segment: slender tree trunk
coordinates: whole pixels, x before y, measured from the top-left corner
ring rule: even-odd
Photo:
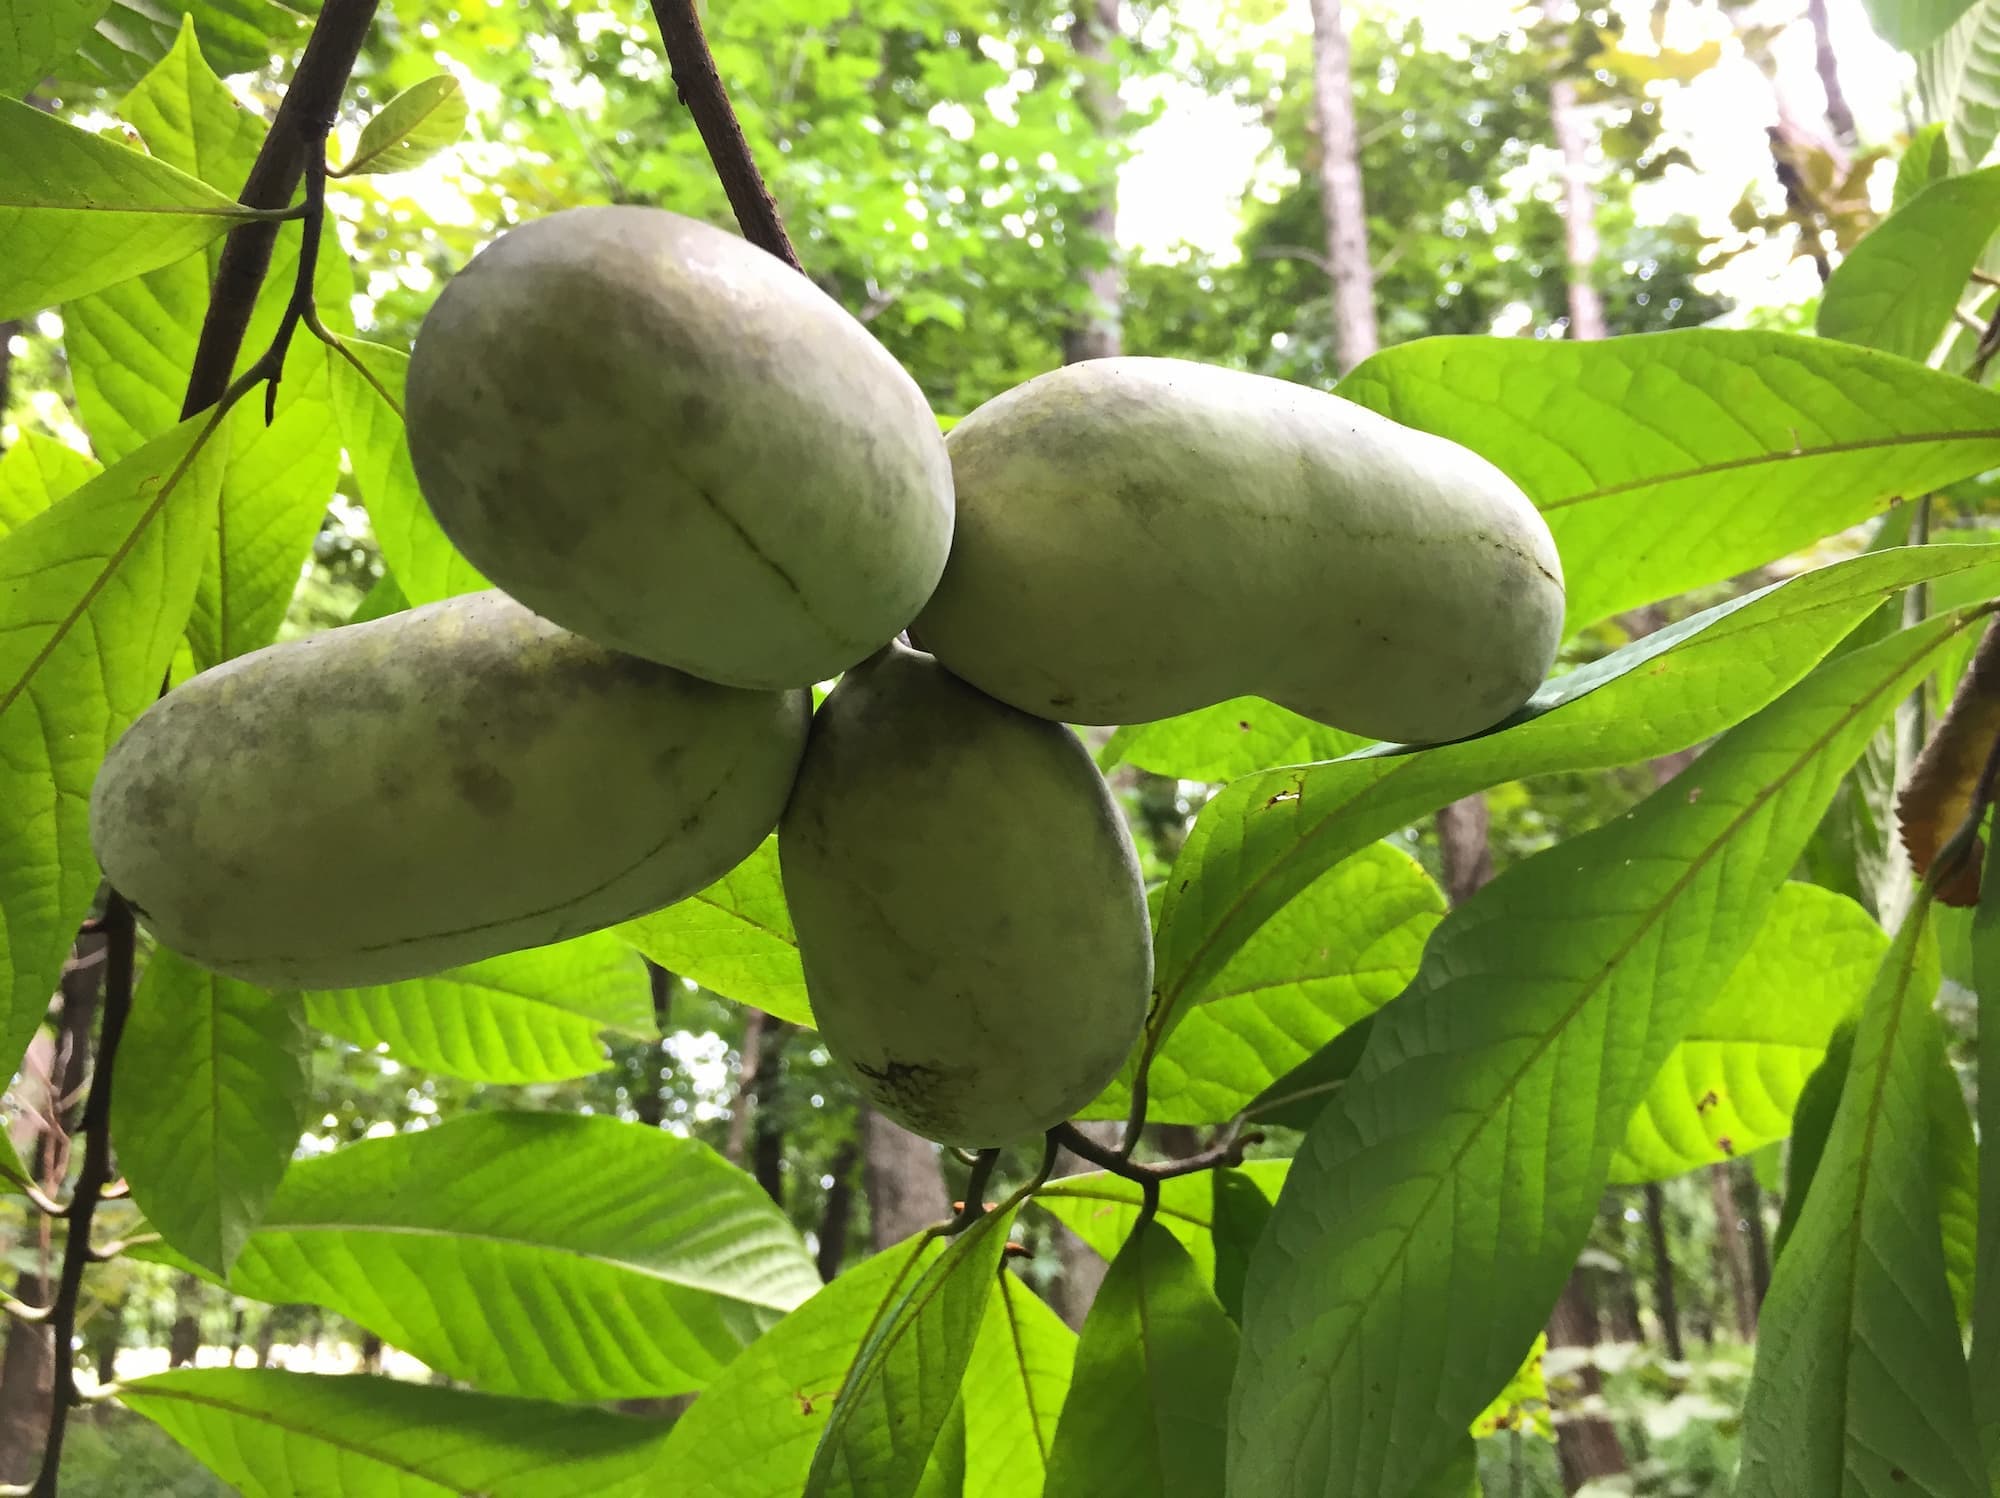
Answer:
[[[775,1104],[782,1084],[784,1044],[792,1026],[753,1008],[746,1016],[738,1089],[729,1124],[725,1152],[734,1163],[744,1164],[747,1143],[752,1173],[773,1201],[783,1206],[783,1133]]]
[[[665,1073],[662,1041],[656,1040],[647,1044],[643,1072],[633,1080],[632,1104],[638,1121],[648,1127],[660,1128],[665,1120]],[[672,999],[677,983],[675,975],[648,959],[645,964],[648,975],[656,1029],[662,1038],[669,1032],[672,1018]]]
[[[1063,343],[1064,364],[1118,356],[1122,350],[1122,304],[1124,284],[1118,254],[1115,173],[1100,188],[1095,199],[1082,215],[1082,226],[1094,257],[1081,275],[1091,304],[1089,314],[1065,332]],[[1118,133],[1124,110],[1117,88],[1117,71],[1112,44],[1119,34],[1120,0],[1079,0],[1071,30],[1071,46],[1086,74],[1080,93],[1082,107],[1099,134],[1108,140]]]
[[[1675,1282],[1675,1271],[1666,1228],[1664,1193],[1658,1183],[1644,1186],[1644,1214],[1652,1250],[1654,1302],[1668,1359],[1678,1362],[1685,1360],[1685,1350]]]
[[[950,1200],[945,1187],[936,1147],[873,1110],[861,1111],[860,1131],[863,1143],[863,1182],[869,1208],[871,1242],[876,1250],[885,1249],[950,1216]]]
[[[1729,1162],[1711,1166],[1708,1172],[1711,1194],[1717,1221],[1717,1248],[1729,1286],[1738,1334],[1746,1342],[1754,1341],[1756,1336],[1757,1306],[1753,1272]]]
[[[1351,71],[1351,51],[1340,0],[1312,0],[1315,114],[1320,140],[1319,176],[1326,236],[1337,366],[1343,375],[1377,350],[1379,339]]]
[[[1814,33],[1816,53],[1816,68],[1825,95],[1825,117],[1837,140],[1849,147],[1856,145],[1858,140],[1856,123],[1842,86],[1833,46],[1825,0],[1807,0],[1807,16]]]
[[[1589,129],[1582,115],[1574,83],[1566,77],[1556,77],[1549,86],[1552,128],[1563,162],[1566,281],[1570,338],[1598,340],[1606,336],[1607,328],[1602,299],[1594,280],[1602,246],[1597,228],[1595,191],[1589,160]],[[1566,25],[1576,17],[1573,0],[1544,0],[1543,12],[1551,21]]]
[[[174,1296],[175,1314],[168,1333],[168,1367],[177,1368],[193,1364],[201,1346],[201,1334],[197,1310],[197,1300],[201,1292],[200,1281],[190,1274],[184,1274],[177,1280]]]
[[[1453,907],[1462,904],[1492,878],[1494,872],[1489,838],[1490,818],[1486,796],[1476,793],[1446,805],[1435,814],[1445,894]]]
[[[1558,1454],[1566,1493],[1574,1493],[1592,1479],[1625,1473],[1629,1468],[1614,1424],[1595,1410],[1557,1409]],[[1603,1340],[1591,1272],[1574,1267],[1547,1324],[1550,1346],[1594,1349]],[[1582,1363],[1575,1374],[1582,1403],[1596,1400],[1602,1393],[1602,1375],[1593,1361]]]
[[[1739,1197],[1745,1199],[1746,1245],[1750,1262],[1754,1309],[1759,1313],[1769,1290],[1772,1266],[1764,1215],[1764,1193],[1751,1170],[1745,1169]]]
[[[859,1144],[851,1137],[839,1146],[828,1168],[832,1183],[827,1192],[817,1233],[816,1265],[823,1281],[830,1281],[838,1274],[845,1255],[851,1222],[854,1190],[853,1177],[859,1158]]]
[[[11,392],[12,338],[19,333],[21,324],[17,321],[0,321],[0,427],[5,424]],[[0,442],[0,450],[4,450],[4,442]]]

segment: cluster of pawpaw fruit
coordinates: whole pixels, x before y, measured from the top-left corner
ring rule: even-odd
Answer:
[[[1329,724],[1379,738],[1428,743],[1484,729],[1526,700],[1553,659],[1564,604],[1550,532],[1519,488],[1478,456],[1317,390],[1178,360],[1117,358],[1057,369],[982,405],[945,436],[916,383],[860,323],[797,271],[724,231],[660,210],[618,206],[565,211],[505,233],[450,282],[421,327],[407,384],[407,430],[418,484],[445,533],[497,588],[265,649],[201,673],[160,699],[113,748],[92,795],[93,842],[102,867],[164,943],[215,971],[278,987],[382,983],[606,927],[694,894],[746,857],[773,828],[816,1023],[876,1106],[929,1138],[976,1147],[1023,1137],[1069,1116],[1115,1076],[1142,1027],[1151,985],[1150,933],[1138,859],[1112,793],[1070,724],[1141,723],[1254,692]],[[815,715],[811,687],[841,677]]]

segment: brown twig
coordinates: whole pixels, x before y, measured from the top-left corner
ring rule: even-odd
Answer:
[[[1080,1158],[1112,1174],[1145,1185],[1221,1167],[1239,1165],[1248,1146],[1261,1141],[1264,1136],[1254,1131],[1225,1139],[1208,1149],[1182,1159],[1151,1164],[1134,1161],[1119,1151],[1093,1141],[1073,1124],[1065,1122],[1049,1131],[1050,1138]]]
[[[757,168],[740,124],[731,106],[696,13],[695,0],[651,0],[678,94],[693,118],[745,239],[798,269],[803,269],[772,197]]]

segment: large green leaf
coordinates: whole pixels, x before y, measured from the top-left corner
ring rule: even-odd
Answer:
[[[638,1035],[656,1034],[648,979],[640,958],[610,933],[598,933],[556,945],[508,954],[421,979],[366,988],[313,992],[305,995],[305,1014],[314,1026],[362,1046],[382,1045],[398,1060],[433,1071],[477,1081],[523,1083],[562,1080],[601,1071],[608,1063],[597,1035],[607,1029]]]
[[[1371,741],[1319,723],[1258,697],[1242,697],[1157,722],[1118,728],[1098,756],[1105,768],[1123,761],[1157,774],[1202,781],[1223,782],[1269,767],[1335,758]]]
[[[1452,913],[1431,942],[1417,981],[1377,1018],[1360,1065],[1305,1138],[1253,1263],[1246,1291],[1243,1358],[1232,1397],[1230,1495],[1401,1498],[1429,1491],[1443,1444],[1461,1434],[1515,1367],[1560,1291],[1597,1209],[1612,1154],[1652,1077],[1746,950],[1848,765],[1965,619],[1948,615],[1826,664],[1623,818],[1516,865]]]
[[[933,1449],[955,1403],[991,1300],[1015,1210],[1010,1206],[986,1214],[952,1240],[943,1254],[883,1308],[842,1384],[816,1448],[802,1498],[911,1498],[921,1483]]]
[[[1867,992],[1888,940],[1871,916],[1855,902],[1814,885],[1794,882],[1782,888],[1755,940],[1728,980],[1666,1060],[1629,1124],[1610,1171],[1613,1182],[1628,1183],[1662,1179],[1743,1154],[1788,1135],[1800,1092],[1819,1063],[1836,1026],[1853,1012]]]
[[[62,441],[33,430],[25,430],[0,457],[0,538],[21,526],[102,470],[99,464]]]
[[[233,198],[142,152],[85,131],[25,104],[0,98],[0,267],[0,320],[19,317],[161,267],[190,255],[249,215]]]
[[[786,1317],[727,1366],[676,1423],[665,1454],[663,1471],[700,1474],[702,1498],[796,1498],[803,1489],[819,1437],[843,1380],[881,1310],[943,1254],[938,1240],[921,1236],[903,1242],[852,1267]]]
[[[294,5],[275,0],[114,0],[84,41],[72,66],[62,71],[85,83],[118,85],[136,79],[169,50],[183,24],[192,23],[203,39],[206,51],[223,73],[231,75],[270,67],[274,57],[295,57],[303,40],[304,15],[319,11],[321,0],[300,0]]]
[[[966,1450],[962,1490],[965,1498],[1040,1498],[1058,1416],[1070,1385],[1077,1338],[1047,1303],[1003,1267],[968,1364],[961,1394]]]
[[[1221,1488],[1226,1451],[1224,1413],[1239,1342],[1237,1331],[1187,1252],[1167,1229],[1151,1221],[1141,1226],[1113,1260],[1089,1312],[1078,1347],[1073,1381],[1058,1424],[1046,1489],[1047,1498],[1212,1498]]]
[[[1211,1232],[1215,1261],[1213,1280],[1217,1299],[1233,1323],[1241,1324],[1244,1288],[1253,1251],[1270,1219],[1271,1201],[1252,1176],[1239,1168],[1225,1168],[1210,1172],[1213,1216]]]
[[[1901,210],[1926,188],[1950,177],[1952,165],[1944,126],[1939,122],[1921,127],[1911,135],[1897,164],[1897,171],[1892,190],[1892,212]]]
[[[1089,1172],[1052,1180],[1036,1192],[1033,1202],[1072,1230],[1087,1245],[1107,1260],[1115,1257],[1136,1224],[1142,1198],[1138,1184],[1103,1172]],[[1202,1175],[1175,1177],[1161,1183],[1158,1221],[1180,1241],[1205,1277],[1212,1277],[1215,1269],[1213,1189]],[[1276,1196],[1291,1162],[1282,1159],[1250,1161],[1240,1168],[1242,1175],[1268,1197]]]
[[[1971,1380],[1983,1447],[1995,1486],[2000,1488],[2000,1143],[2000,1086],[1982,1086],[1978,1098],[1977,1196],[1984,1208],[1978,1216],[1971,1324]],[[2000,1077],[2000,837],[1990,838],[1972,937],[1973,980],[1980,1006],[1977,1045],[1978,1076],[1985,1078]]]
[[[1545,514],[1564,562],[1570,627],[1741,573],[1864,519],[1898,496],[1910,497],[2000,464],[2000,395],[1908,361],[1824,340],[1760,331],[1698,329],[1589,341],[1444,336],[1399,345],[1372,356],[1341,382],[1339,392],[1412,427],[1437,433],[1478,451],[1515,479]]]
[[[339,170],[341,176],[392,173],[420,165],[431,156],[457,142],[468,119],[468,105],[457,78],[439,74],[416,83],[393,98],[365,123],[353,159]]]
[[[1688,747],[1746,717],[1796,681],[1883,601],[1914,582],[1977,570],[1995,559],[1992,547],[1895,548],[1840,562],[1705,611],[1547,684],[1506,729],[1475,739],[1418,752],[1374,749],[1326,764],[1266,772],[1234,782],[1204,807],[1167,882],[1156,938],[1156,1021],[1170,1025],[1256,931],[1319,875],[1359,849],[1466,793],[1525,776],[1623,764]]]
[[[390,347],[349,339],[343,352],[324,350],[340,429],[355,478],[391,575],[409,602],[418,606],[490,586],[482,575],[453,547],[422,497],[410,458],[402,408],[410,355]]]
[[[74,51],[101,12],[103,0],[0,0],[0,95],[19,96],[39,83],[52,68]]]
[[[1159,1123],[1224,1122],[1339,1033],[1394,998],[1416,973],[1425,942],[1446,908],[1443,894],[1412,856],[1387,843],[1376,843],[1347,858],[1323,875],[1260,928],[1201,993],[1154,1057],[1149,1074],[1149,1120]],[[1083,1116],[1123,1118],[1129,1107],[1129,1074],[1090,1104]]]
[[[1823,1157],[1760,1314],[1756,1367],[1746,1404],[1739,1498],[1789,1498],[1800,1493],[1855,1494],[1923,1493],[1938,1498],[1986,1498],[1990,1491],[1974,1424],[1971,1392],[1945,1272],[1937,1191],[1928,1165],[1929,1079],[1941,1057],[1942,1035],[1930,1009],[1938,978],[1935,952],[1924,929],[1922,896],[1884,961],[1857,1031],[1850,1068]]]
[[[752,1180],[697,1142],[605,1117],[493,1112],[470,1114],[425,1131],[360,1142],[293,1167],[235,1265],[229,1287],[256,1300],[313,1303],[338,1311],[438,1369],[492,1390],[582,1401],[681,1392],[702,1386],[748,1342],[818,1288],[818,1276],[795,1230]]]
[[[690,898],[614,928],[620,936],[658,964],[736,1002],[752,1005],[793,1024],[813,1025],[796,937],[782,891],[775,835],[722,879]]]
[[[1932,184],[1870,232],[1841,262],[1823,291],[1816,327],[1822,337],[1880,349],[1920,361],[1928,359],[1952,321],[1972,273],[2000,221],[2000,168],[1991,168]]]
[[[668,1431],[659,1424],[600,1411],[361,1375],[327,1376],[267,1369],[191,1368],[159,1374],[121,1386],[120,1401],[157,1424],[247,1498],[298,1498],[302,1495],[367,1495],[371,1498],[445,1498],[472,1493],[491,1498],[634,1498],[655,1492]]]
[[[136,1203],[167,1242],[202,1266],[226,1274],[275,1193],[298,1145],[309,1091],[309,1038],[294,994],[278,994],[206,972],[164,948],[155,951],[139,986],[123,1043],[114,1119],[120,1163]]]
[[[187,617],[214,515],[219,466],[200,420],[181,425],[76,490],[0,540],[0,807],[0,1024],[0,1067],[10,1072],[47,1008],[66,951],[100,881],[89,840],[88,796],[103,756],[127,725],[155,699]]]
[[[1962,171],[1983,167],[2000,132],[2000,0],[1975,0],[1945,34],[1917,55],[1917,80],[1929,118],[1943,123],[1952,167]]]
[[[1902,50],[1913,52],[1932,44],[1945,34],[1968,8],[1971,0],[1863,0],[1863,4],[1876,31],[1881,37]]]

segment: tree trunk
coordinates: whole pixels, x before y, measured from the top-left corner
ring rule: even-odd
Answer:
[[[1746,1243],[1730,1162],[1710,1166],[1708,1174],[1718,1227],[1717,1247],[1729,1286],[1738,1334],[1746,1342],[1755,1341],[1757,1310],[1754,1276]]]
[[[876,1250],[883,1250],[950,1216],[950,1199],[945,1187],[937,1151],[932,1144],[870,1109],[861,1111],[860,1131],[863,1143],[863,1182],[869,1208],[871,1243]]]
[[[725,1153],[735,1163],[743,1165],[747,1140],[750,1150],[750,1169],[772,1200],[783,1207],[783,1133],[775,1105],[782,1082],[784,1042],[792,1027],[759,1010],[748,1010],[742,1047],[738,1090],[729,1125]]]
[[[831,1281],[838,1273],[845,1255],[852,1217],[853,1175],[859,1156],[859,1148],[855,1139],[848,1139],[839,1146],[828,1169],[833,1184],[827,1190],[817,1236],[816,1266],[823,1281]]]
[[[1556,77],[1549,86],[1552,129],[1563,161],[1566,282],[1569,321],[1568,336],[1574,339],[1602,339],[1608,334],[1602,299],[1593,279],[1602,250],[1595,217],[1595,195],[1589,161],[1589,131],[1581,112],[1574,83],[1566,77]],[[1564,25],[1576,17],[1573,0],[1544,0],[1544,14],[1552,21]]]
[[[642,1075],[634,1079],[632,1103],[638,1121],[648,1127],[660,1128],[665,1120],[665,1079],[662,1041],[656,1040],[647,1044],[645,1065]],[[673,974],[647,958],[645,965],[648,974],[656,1029],[662,1038],[669,1032],[672,1016],[672,997],[678,982]]]
[[[1738,1198],[1747,1198],[1745,1211],[1746,1237],[1751,1273],[1753,1304],[1759,1314],[1769,1289],[1772,1265],[1764,1218],[1763,1191],[1751,1170],[1745,1170]]]
[[[1816,67],[1825,95],[1825,117],[1837,140],[1850,148],[1858,143],[1856,123],[1842,86],[1832,42],[1825,0],[1807,0],[1807,16],[1814,33],[1816,52]]]
[[[1436,813],[1436,830],[1438,838],[1444,890],[1453,908],[1463,903],[1494,877],[1489,837],[1490,819],[1486,796],[1477,792],[1446,805]]]
[[[1081,225],[1093,257],[1081,275],[1092,306],[1085,318],[1065,331],[1063,339],[1064,364],[1118,356],[1122,350],[1122,312],[1123,280],[1117,245],[1116,181],[1114,172],[1081,215]],[[1079,93],[1082,108],[1100,135],[1109,138],[1117,133],[1124,111],[1117,87],[1117,72],[1111,44],[1119,33],[1120,0],[1080,0],[1071,29],[1071,46],[1086,75]]]
[[[11,390],[12,338],[19,333],[21,324],[17,321],[0,321],[0,427],[5,424]],[[0,450],[4,450],[4,443],[0,441]]]
[[[1565,1410],[1558,1404],[1556,1423],[1559,1459],[1566,1493],[1575,1493],[1590,1480],[1625,1473],[1629,1468],[1615,1428],[1607,1417],[1593,1409]],[[1550,1347],[1595,1348],[1603,1338],[1590,1272],[1580,1268],[1573,1269],[1547,1325]],[[1584,1362],[1575,1373],[1580,1402],[1596,1400],[1602,1393],[1602,1377],[1594,1362]]]
[[[201,1334],[198,1316],[198,1299],[201,1293],[201,1282],[193,1275],[184,1273],[177,1279],[174,1295],[175,1315],[168,1333],[168,1367],[176,1368],[193,1364],[201,1346]]]
[[[1315,114],[1320,141],[1319,177],[1326,237],[1337,367],[1342,375],[1376,351],[1379,340],[1351,71],[1351,53],[1340,0],[1312,0]]]
[[[1645,1205],[1644,1214],[1652,1249],[1655,1310],[1661,1325],[1662,1337],[1669,1360],[1679,1362],[1685,1360],[1685,1351],[1675,1283],[1675,1272],[1666,1228],[1664,1194],[1659,1184],[1648,1184],[1643,1189]]]

